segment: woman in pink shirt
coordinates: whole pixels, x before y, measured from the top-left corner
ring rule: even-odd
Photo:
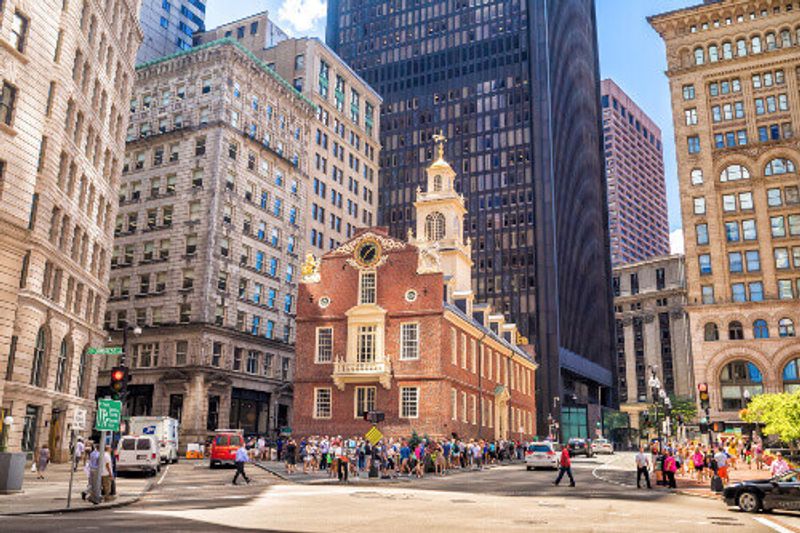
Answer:
[[[677,464],[674,456],[671,451],[667,451],[664,460],[663,471],[667,478],[669,488],[677,488],[675,476],[677,469]]]
[[[697,473],[697,480],[701,482],[703,481],[704,473],[703,471],[705,466],[705,457],[700,448],[696,448],[692,457],[694,468]]]

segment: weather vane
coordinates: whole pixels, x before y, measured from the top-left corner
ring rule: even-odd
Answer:
[[[435,143],[438,143],[438,159],[444,159],[444,145],[448,140],[446,136],[445,137],[440,129],[439,133],[434,134],[432,137]]]

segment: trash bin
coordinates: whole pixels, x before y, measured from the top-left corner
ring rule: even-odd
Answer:
[[[13,453],[9,452],[2,452],[0,455],[0,494],[20,492],[22,487],[26,462],[26,453],[22,452]]]

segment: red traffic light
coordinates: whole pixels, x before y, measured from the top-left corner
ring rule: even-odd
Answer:
[[[121,381],[123,380],[125,376],[125,372],[124,371],[120,369],[116,369],[111,373],[111,377],[112,381]]]
[[[706,383],[702,383],[698,384],[698,391],[702,393],[706,393],[708,390],[708,384]]]

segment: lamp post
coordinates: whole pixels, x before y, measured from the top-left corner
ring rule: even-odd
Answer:
[[[658,406],[659,400],[666,396],[666,393],[662,390],[660,381],[656,374],[656,366],[653,364],[650,368],[651,372],[651,376],[649,381],[649,385],[652,390],[652,396],[655,409],[655,423],[657,431],[658,443],[659,452],[661,449],[661,427],[659,421],[659,408]]]

